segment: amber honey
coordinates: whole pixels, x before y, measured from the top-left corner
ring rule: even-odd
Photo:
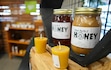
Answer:
[[[77,8],[75,11],[75,15],[74,20],[72,24],[72,28],[71,41],[71,47],[74,52],[78,54],[88,54],[94,47],[98,42],[100,37],[101,25],[100,15],[101,9],[99,8],[93,8],[79,7],[81,8]]]

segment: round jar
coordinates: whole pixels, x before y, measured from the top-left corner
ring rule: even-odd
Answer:
[[[55,45],[59,45],[58,44],[59,41],[62,45],[71,46],[71,42],[70,44],[71,40],[71,33],[72,19],[72,10],[70,9],[55,9],[54,12],[53,20],[52,25],[52,34],[53,42]]]
[[[100,15],[101,9],[99,8],[92,8],[82,7],[78,7],[80,8],[76,8],[75,13],[74,20],[72,24],[71,40],[71,48],[75,53],[80,54],[85,54],[85,55],[89,53],[94,47],[98,42],[100,38],[101,24]]]

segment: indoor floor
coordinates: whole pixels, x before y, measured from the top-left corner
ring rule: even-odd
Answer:
[[[1,53],[0,51],[0,70],[18,70],[18,68],[21,62],[22,58],[23,57],[14,57],[11,59],[7,56],[9,55],[5,53]]]

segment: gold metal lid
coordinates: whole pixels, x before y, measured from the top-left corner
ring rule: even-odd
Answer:
[[[76,7],[75,14],[100,14],[102,9],[100,8],[96,8],[84,7],[78,7],[77,9]]]
[[[72,9],[54,9],[54,14],[72,14]]]

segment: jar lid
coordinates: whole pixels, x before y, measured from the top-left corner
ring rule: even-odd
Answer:
[[[76,7],[75,14],[100,14],[102,9],[100,8],[96,8],[84,7],[78,7],[77,9]]]
[[[72,14],[72,9],[54,9],[54,14]]]

